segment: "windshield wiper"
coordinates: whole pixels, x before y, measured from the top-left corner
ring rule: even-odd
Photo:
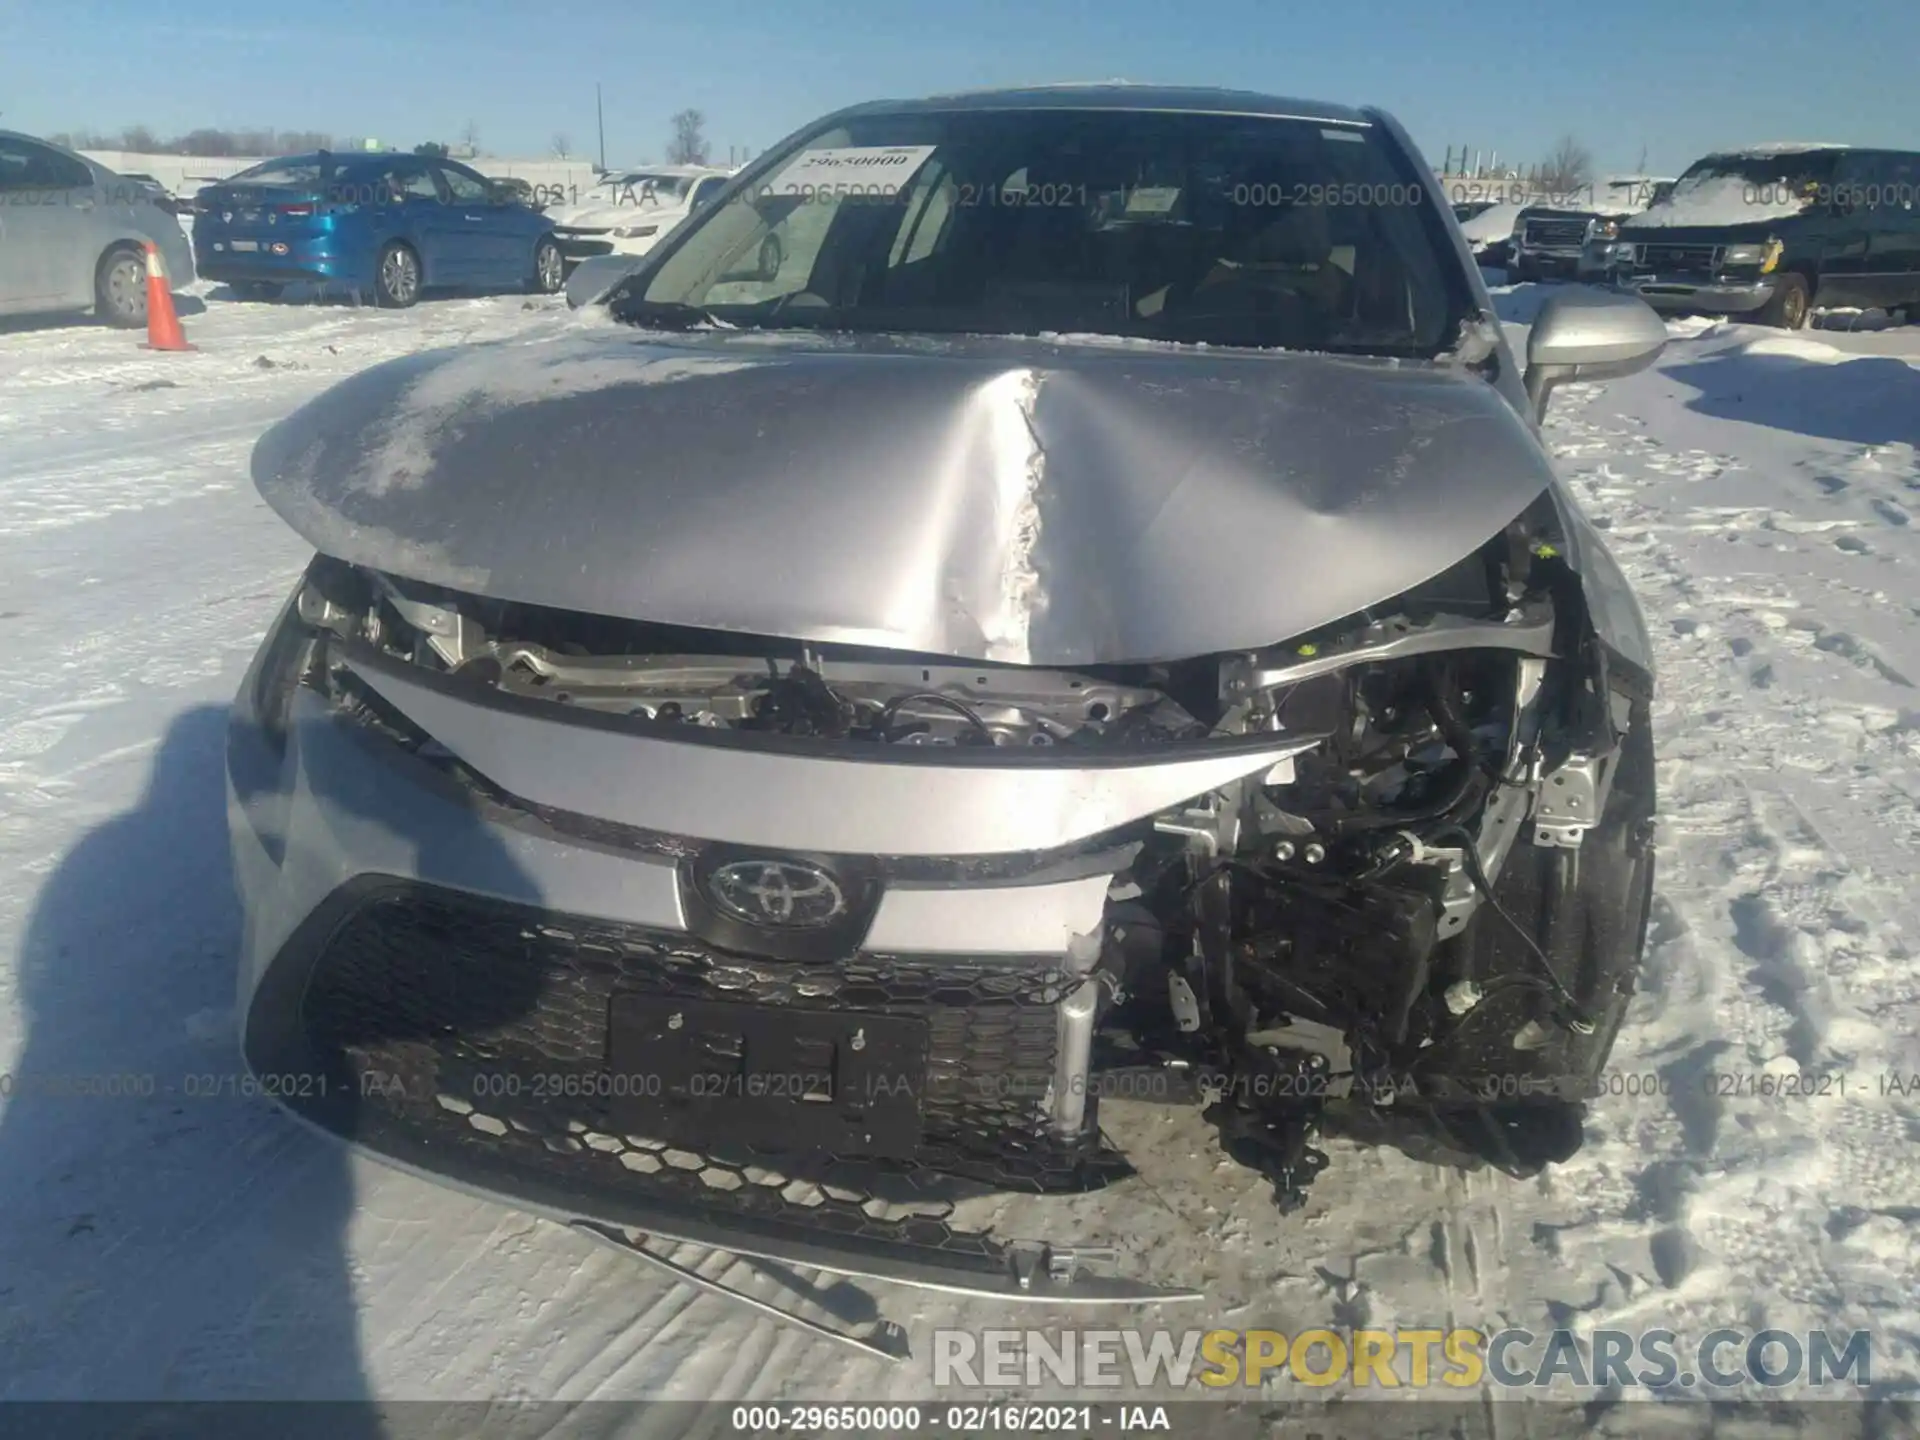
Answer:
[[[614,300],[608,306],[615,320],[656,328],[686,330],[702,324],[725,328],[733,328],[729,322],[722,320],[707,308],[679,301],[656,301],[628,295]]]

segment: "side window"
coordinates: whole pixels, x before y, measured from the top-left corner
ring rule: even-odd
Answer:
[[[94,184],[93,174],[85,165],[53,149],[29,141],[7,138],[0,140],[0,190],[46,190],[88,187]]]
[[[485,183],[478,176],[449,165],[443,165],[438,167],[455,204],[470,205],[487,203],[491,197],[491,192]]]
[[[1882,207],[1906,212],[1910,215],[1920,215],[1920,155],[1909,154],[1888,156],[1882,179]]]
[[[816,265],[841,206],[806,203],[783,197],[706,211],[705,224],[721,227],[733,240],[723,267],[708,279],[701,292],[704,303],[751,304],[807,292],[812,282]]]
[[[697,182],[693,193],[691,208],[697,209],[711,202],[724,187],[726,180],[722,177],[711,177]]]
[[[1868,152],[1843,154],[1836,165],[1834,186],[1835,198],[1841,211],[1864,211],[1878,208],[1882,199],[1881,193],[1887,168],[1886,157]]]
[[[0,137],[0,192],[19,191],[34,188],[31,182],[32,164],[30,155],[20,142]]]
[[[943,167],[937,161],[930,163],[903,207],[902,223],[895,236],[888,263],[890,269],[916,264],[931,257],[946,232],[953,213],[958,189]]]
[[[420,199],[437,201],[440,197],[432,176],[424,165],[399,163],[382,172],[382,178],[389,187],[389,192],[396,201]]]

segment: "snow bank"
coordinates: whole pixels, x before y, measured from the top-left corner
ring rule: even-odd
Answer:
[[[1814,363],[1831,364],[1840,363],[1857,357],[1830,345],[1819,342],[1781,336],[1752,341],[1739,347],[1740,353],[1751,356],[1780,356]]]

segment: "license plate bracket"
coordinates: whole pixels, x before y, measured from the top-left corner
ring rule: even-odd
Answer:
[[[727,1142],[783,1152],[812,1151],[904,1158],[919,1145],[928,1048],[928,1026],[916,1017],[680,999],[626,991],[610,1002],[607,1059],[614,1109],[641,1134],[705,1147]]]

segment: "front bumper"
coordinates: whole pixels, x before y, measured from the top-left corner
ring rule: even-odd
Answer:
[[[1616,276],[1613,288],[1639,297],[1655,309],[1670,312],[1698,311],[1711,313],[1742,314],[1760,310],[1772,299],[1776,286],[1772,278],[1740,281],[1695,276],[1657,274]]]
[[[264,1089],[302,1118],[392,1163],[563,1221],[586,1219],[826,1270],[1001,1297],[1101,1302],[1169,1298],[1168,1291],[1075,1268],[1066,1245],[1002,1240],[959,1224],[955,1208],[984,1194],[1095,1189],[1127,1171],[1100,1143],[1096,1104],[1085,1083],[1100,983],[1089,976],[1117,858],[1098,844],[1015,856],[897,861],[848,950],[791,962],[719,947],[700,933],[687,867],[701,840],[638,826],[683,815],[647,749],[687,750],[674,768],[705,771],[695,792],[726,790],[699,747],[619,737],[626,753],[566,747],[606,728],[529,714],[451,714],[402,675],[368,664],[398,706],[469,758],[485,750],[471,726],[545,756],[539,776],[583,773],[582,804],[563,810],[486,791],[300,687],[278,741],[252,707],[260,661],[233,710],[228,759],[230,825],[245,922],[239,992],[247,1063]],[[654,1081],[617,1062],[618,1008],[637,995],[652,1004],[749,1007],[805,1027],[894,1024],[925,1035],[924,1067],[913,1071],[918,1130],[910,1147],[874,1155],[856,1145],[783,1150],[706,1140],[693,1113],[663,1120]],[[757,771],[745,816],[810,813],[795,801],[806,771],[768,772],[759,751],[719,751],[719,763]],[[856,812],[864,784],[897,785],[902,765],[877,763],[833,786]],[[1075,771],[1079,803],[1099,809],[1097,771]],[[855,833],[823,825],[830,852]],[[1234,763],[1250,770],[1273,762],[1251,751]],[[642,776],[624,796],[613,769]]]
[[[1528,247],[1516,244],[1509,261],[1509,267],[1549,276],[1574,277],[1579,271],[1582,255],[1577,251]]]
[[[556,239],[564,258],[573,263],[598,256],[614,254],[631,257],[644,256],[655,247],[664,233],[664,228],[657,234],[646,236],[617,236],[610,231],[589,233],[561,230],[556,233]]]

